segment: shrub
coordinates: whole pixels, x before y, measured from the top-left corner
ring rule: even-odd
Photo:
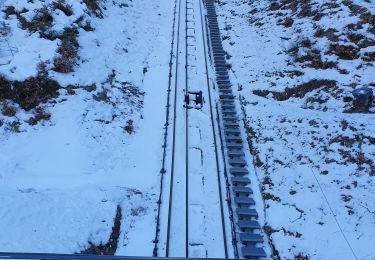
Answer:
[[[90,32],[95,30],[91,25],[91,23],[89,22],[87,22],[83,25],[81,25],[81,28],[85,30],[86,32]]]
[[[75,89],[75,86],[71,85],[68,85],[66,89],[69,96],[70,95],[74,95],[76,93],[74,89]]]
[[[11,29],[5,22],[1,22],[3,23],[0,23],[0,37],[5,37],[9,35],[11,31]]]
[[[315,79],[308,82],[307,82],[294,87],[295,88],[285,88],[284,92],[273,92],[273,96],[276,100],[280,101],[284,101],[292,97],[301,98],[303,98],[307,93],[320,88],[332,88],[336,87],[336,81],[332,80],[321,80]]]
[[[321,28],[319,28],[315,31],[314,35],[315,37],[320,38],[325,37],[329,40],[334,42],[338,42],[339,41],[339,37],[335,34],[339,32],[337,30],[333,28],[328,28],[330,29],[325,30]]]
[[[49,61],[46,61],[38,63],[37,67],[38,69],[38,74],[42,76],[43,77],[47,77],[48,75],[48,67]]]

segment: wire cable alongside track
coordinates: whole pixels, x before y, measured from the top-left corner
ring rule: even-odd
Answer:
[[[185,107],[185,164],[185,187],[186,191],[185,202],[185,216],[186,220],[185,229],[186,234],[185,237],[186,241],[185,248],[185,253],[186,253],[185,257],[189,258],[189,113],[188,104],[186,104]],[[185,96],[187,96],[189,92],[189,73],[188,50],[188,0],[186,0],[185,5],[186,5],[185,18]]]
[[[156,257],[158,256],[158,247],[160,228],[160,216],[161,210],[162,198],[164,183],[164,178],[166,171],[166,166],[167,142],[169,125],[170,109],[170,101],[172,81],[173,59],[174,53],[175,33],[175,29],[177,10],[177,0],[175,0],[173,20],[172,33],[171,49],[170,53],[169,68],[168,82],[167,95],[166,114],[166,118],[164,126],[165,128],[164,135],[163,148],[163,152],[162,167],[160,171],[161,176],[160,181],[160,188],[159,195],[157,203],[158,204],[157,208],[156,227],[154,242],[153,256]]]
[[[180,51],[179,44],[180,33],[181,11],[181,4],[182,0],[179,0],[178,16],[177,31],[177,43],[176,58],[175,73],[174,96],[174,106],[173,125],[172,158],[171,166],[170,187],[169,192],[168,215],[167,231],[166,246],[166,257],[169,257],[170,245],[170,237],[171,228],[172,210],[173,191],[174,175],[175,157],[176,133],[177,111],[177,92],[178,84],[177,77],[178,73],[179,49]]]

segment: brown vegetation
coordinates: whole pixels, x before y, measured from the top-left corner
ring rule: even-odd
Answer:
[[[17,111],[15,107],[8,103],[9,102],[4,101],[2,105],[3,105],[2,110],[2,114],[5,116],[11,117],[16,115]]]
[[[57,53],[60,55],[54,58],[54,70],[61,73],[66,73],[73,72],[78,59],[79,59],[77,52],[77,47],[74,46],[70,41],[64,40],[59,47],[57,51]]]
[[[327,53],[328,54],[332,53],[339,57],[340,59],[347,60],[353,60],[358,58],[359,56],[359,49],[355,47],[347,45],[345,45],[331,44]]]
[[[103,17],[101,9],[99,5],[100,1],[101,0],[83,0],[83,1],[89,9],[91,11],[97,15],[97,16],[101,18]]]
[[[17,17],[21,25],[21,29],[26,29],[32,32],[44,32],[51,28],[53,24],[53,18],[51,14],[50,13],[48,6],[44,6],[44,7],[38,10],[37,10],[35,15],[30,22],[25,19],[22,15],[22,12],[14,12]]]
[[[27,123],[29,123],[31,125],[36,125],[39,121],[44,120],[49,120],[51,116],[51,114],[46,112],[42,107],[37,107],[35,110],[35,115],[28,120]]]
[[[55,2],[54,1],[52,5],[54,9],[54,10],[58,9],[62,11],[66,16],[70,16],[73,15],[72,6],[67,4],[65,1],[66,0],[59,0]]]
[[[90,241],[88,242],[90,246],[90,247],[86,249],[81,252],[83,254],[104,255],[114,255],[117,249],[119,236],[120,236],[121,229],[122,209],[120,206],[117,206],[116,215],[114,219],[114,223],[113,225],[111,234],[109,239],[107,243],[105,244],[100,243],[99,245],[96,245]]]
[[[253,94],[264,97],[271,93],[272,93],[274,99],[278,100],[279,101],[283,101],[288,100],[288,99],[293,97],[298,98],[302,98],[308,93],[314,90],[324,88],[335,88],[336,86],[336,81],[332,80],[319,80],[315,79],[308,82],[299,85],[292,88],[288,88],[288,87],[282,92],[271,91],[267,90],[255,90],[254,89]]]
[[[134,130],[133,120],[129,120],[128,119],[127,124],[128,125],[124,126],[124,130],[129,134],[131,134],[135,131]]]
[[[60,86],[57,82],[49,78],[40,76],[28,78],[27,80],[23,81],[8,81],[5,77],[0,75],[0,100],[4,100],[8,99],[20,105],[22,109],[29,110],[36,107],[41,103],[45,102],[52,98],[58,97],[58,90]]]

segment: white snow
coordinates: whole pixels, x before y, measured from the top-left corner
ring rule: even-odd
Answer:
[[[255,161],[255,170],[265,202],[266,231],[277,255],[282,259],[292,259],[298,256],[306,256],[311,259],[374,259],[371,245],[375,242],[374,229],[375,190],[374,185],[374,150],[373,135],[375,128],[373,114],[342,114],[343,106],[342,95],[335,96],[333,91],[312,91],[304,97],[292,97],[285,101],[276,101],[271,93],[264,97],[254,95],[251,91],[261,89],[270,90],[279,92],[316,78],[337,80],[337,84],[346,96],[351,95],[351,83],[361,86],[373,82],[373,65],[366,65],[361,69],[355,67],[361,64],[360,60],[349,61],[337,60],[340,68],[346,68],[350,71],[348,75],[339,74],[336,69],[317,69],[309,68],[290,62],[290,55],[286,53],[303,35],[316,42],[317,48],[327,48],[327,43],[321,38],[310,38],[314,33],[311,17],[298,19],[294,13],[280,9],[281,17],[270,15],[269,2],[257,1],[248,4],[237,0],[218,3],[220,23],[225,40],[224,47],[231,57],[228,62],[232,64],[232,81],[239,86],[239,93],[244,109],[252,145],[252,151]],[[356,20],[358,17],[347,17],[348,13],[340,12],[340,19],[330,16],[325,16],[319,21],[319,25],[340,30],[345,25]],[[289,29],[278,23],[288,15],[293,16],[295,25]],[[317,97],[328,100],[322,104],[317,103],[312,106],[307,102],[309,97]],[[304,75],[294,76],[289,73],[294,70],[302,71]],[[368,32],[366,36],[373,38]]]
[[[111,233],[117,206],[122,208],[121,232],[116,255],[152,255],[160,177],[174,5],[174,1],[116,0],[102,2],[103,18],[97,17],[82,1],[64,0],[73,10],[71,17],[49,5],[55,1],[0,0],[0,9],[12,6],[30,23],[41,8],[46,4],[54,20],[48,32],[59,33],[74,25],[78,31],[78,58],[73,72],[63,74],[52,70],[61,39],[49,40],[41,37],[40,33],[23,29],[17,15],[0,13],[0,74],[11,80],[21,81],[38,75],[41,63],[45,63],[49,77],[60,83],[59,97],[38,105],[52,116],[32,126],[27,121],[37,113],[36,108],[27,111],[11,101],[0,103],[0,112],[7,104],[17,109],[14,117],[0,113],[0,251],[78,253],[88,248],[90,242],[97,245],[107,243]],[[265,249],[284,259],[306,256],[310,259],[374,259],[371,245],[375,243],[374,131],[374,107],[369,114],[342,113],[351,106],[344,98],[350,96],[353,89],[362,86],[374,87],[375,63],[365,59],[366,53],[375,51],[375,45],[348,39],[350,33],[362,34],[370,42],[375,40],[370,24],[364,23],[361,28],[349,29],[350,25],[362,21],[361,14],[356,14],[347,6],[351,1],[308,1],[323,17],[301,16],[302,6],[293,11],[293,6],[271,11],[269,0],[248,2],[229,0],[217,4],[225,51],[231,56],[228,62],[232,65],[231,76],[242,108],[246,131],[251,141],[246,157],[253,162],[252,187],[260,216],[259,221],[267,235]],[[202,110],[189,111],[190,219],[190,252],[193,257],[222,257],[222,236],[213,137],[209,111],[200,16],[201,1],[192,0],[195,23],[195,40],[190,41],[189,70],[189,85],[191,89],[203,91],[206,102]],[[172,234],[172,256],[184,256],[185,185],[184,62],[184,14],[181,21],[180,63],[177,99],[178,109],[173,227]],[[172,134],[168,138],[167,170],[161,216],[160,255],[164,255],[168,204]],[[314,79],[336,81],[336,87],[319,88],[278,101],[276,95]],[[358,47],[358,58],[345,61],[330,50],[330,43]],[[328,68],[309,66],[295,60],[318,50],[322,62],[333,62],[335,66]],[[374,14],[375,0],[353,2]],[[318,27],[325,30],[336,29],[334,33],[319,37],[315,36]],[[283,25],[285,17],[293,17],[293,25],[287,28]],[[231,256],[229,224],[226,218],[228,248]],[[82,25],[91,25],[94,30],[86,30],[76,22],[80,17]],[[300,47],[305,39],[311,40],[311,47]],[[129,134],[125,127],[134,125],[134,131]],[[257,96],[254,90],[271,91]]]
[[[167,85],[171,14],[173,6],[171,2],[123,1],[107,2],[103,20],[89,15],[85,6],[75,1],[66,1],[72,4],[74,15],[69,18],[59,11],[54,13],[55,22],[53,30],[60,30],[83,14],[96,30],[87,32],[79,28],[80,60],[73,73],[63,74],[50,71],[50,76],[58,81],[62,86],[73,85],[75,94],[70,95],[63,88],[55,102],[41,105],[51,114],[51,119],[30,127],[25,121],[33,114],[33,110],[26,112],[19,108],[15,117],[0,116],[4,123],[0,130],[0,191],[0,231],[0,251],[76,253],[87,248],[89,241],[95,244],[107,243],[113,224],[117,205],[121,205],[123,218],[117,253],[124,255],[151,255],[155,227],[156,205],[162,149],[162,137],[165,112],[165,96]],[[5,21],[12,31],[7,37],[11,47],[17,50],[8,65],[0,66],[0,72],[10,79],[22,80],[37,74],[37,63],[54,59],[59,40],[51,41],[39,38],[38,32],[31,34],[19,28],[17,19],[13,16]],[[25,7],[31,10],[38,8],[40,4],[33,4],[26,1],[6,1],[3,6],[14,5],[18,11]],[[7,126],[14,121],[21,121],[20,132],[11,132]],[[103,91],[107,91],[108,100],[97,101],[92,97]],[[134,122],[134,133],[128,134],[124,129],[129,119]],[[96,90],[89,92],[83,86],[96,84]],[[107,79],[113,70],[116,74],[111,84]]]

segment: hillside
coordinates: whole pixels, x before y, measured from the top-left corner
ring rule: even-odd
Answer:
[[[1,1],[0,94],[0,166],[0,219],[0,251],[75,253],[87,250],[95,251],[92,246],[107,245],[104,249],[95,249],[113,254],[116,250],[108,244],[118,206],[123,211],[119,218],[126,219],[118,235],[117,253],[126,249],[127,254],[137,254],[140,248],[152,244],[154,230],[146,227],[153,223],[159,167],[161,140],[157,141],[163,127],[164,110],[155,113],[155,107],[164,107],[164,98],[155,99],[161,92],[152,85],[155,79],[165,86],[168,78],[158,79],[158,73],[167,75],[168,52],[159,54],[158,49],[167,49],[169,44],[164,37],[169,37],[172,5],[155,2],[123,0],[117,1],[78,1],[72,0],[18,1]],[[155,130],[154,134],[148,132],[148,127]],[[141,149],[147,143],[148,150]],[[147,158],[146,165],[143,158]]]
[[[275,258],[287,259],[307,257],[311,259],[372,259],[373,255],[370,246],[374,240],[374,178],[375,174],[374,131],[374,102],[367,112],[356,108],[352,93],[355,88],[364,87],[374,88],[375,62],[375,1],[251,1],[219,1],[220,26],[224,34],[223,38],[232,72],[232,80],[237,84],[248,134],[249,147],[254,157],[255,169],[265,204],[265,230],[270,240]]]

